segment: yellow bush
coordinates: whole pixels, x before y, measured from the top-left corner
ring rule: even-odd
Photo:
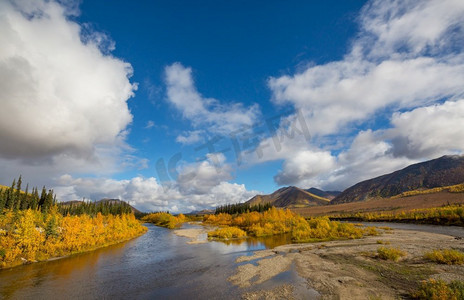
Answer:
[[[186,221],[186,217],[182,214],[179,214],[177,217],[165,212],[157,212],[159,213],[154,213],[147,215],[142,218],[142,221],[155,224],[156,225],[161,227],[165,227],[171,229],[173,229],[180,226],[180,225]]]
[[[397,261],[402,257],[406,256],[406,252],[403,251],[399,249],[395,248],[379,247],[377,250],[378,257],[385,260],[390,260]]]
[[[259,237],[287,233],[291,233],[293,242],[310,242],[326,240],[360,238],[364,235],[376,235],[377,231],[373,228],[363,229],[349,223],[342,223],[330,220],[326,217],[313,218],[307,221],[301,216],[286,209],[278,209],[274,207],[264,212],[249,212],[233,216],[228,214],[222,213],[215,215],[204,216],[204,223],[222,226],[227,226],[231,225],[239,228],[244,231],[249,235]]]
[[[441,280],[430,279],[422,282],[418,291],[412,295],[415,299],[432,300],[457,300],[464,299],[464,282],[455,280],[449,283],[447,283]]]
[[[36,210],[25,210],[16,212],[8,211],[0,214],[0,268],[22,264],[22,258],[29,261],[43,260],[53,257],[67,255],[79,252],[86,251],[132,238],[144,233],[147,229],[136,220],[133,214],[125,214],[117,216],[110,215],[106,216],[99,214],[93,218],[87,215],[75,216],[63,216],[59,214],[56,208],[52,208],[46,215]]]
[[[464,253],[460,251],[451,249],[446,249],[442,250],[434,250],[425,254],[424,256],[425,258],[438,263],[452,265],[458,265],[464,264]]]
[[[225,228],[220,228],[216,230],[207,233],[209,238],[226,239],[239,238],[243,238],[247,236],[245,231],[241,230],[240,228],[234,227],[223,227]]]
[[[452,186],[449,187],[449,192],[458,193],[460,193],[464,192],[464,183],[462,184],[460,184]]]

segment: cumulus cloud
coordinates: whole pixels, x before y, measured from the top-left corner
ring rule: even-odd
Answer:
[[[391,137],[393,147],[392,151],[395,156],[404,156],[416,159],[438,156],[444,153],[461,153],[464,149],[464,99],[457,101],[448,101],[442,104],[438,104],[425,107],[421,107],[407,112],[393,114],[391,122],[394,128],[387,130],[385,134],[386,138]]]
[[[269,160],[283,159],[283,169],[274,177],[278,184],[320,184],[340,189],[359,180],[383,174],[411,163],[449,153],[462,153],[464,149],[460,129],[463,123],[461,98],[464,93],[464,56],[462,52],[464,44],[464,2],[451,0],[417,1],[375,0],[367,3],[358,17],[360,29],[343,59],[320,65],[314,64],[299,73],[269,79],[269,87],[273,94],[273,102],[279,105],[291,104],[301,112],[309,125],[313,139],[310,143],[305,143],[302,136],[288,143],[282,151],[269,151]],[[323,144],[329,139],[342,141],[342,143]],[[390,123],[376,120],[380,116],[389,119]],[[272,140],[267,138],[261,145],[269,144]],[[346,136],[351,136],[352,141],[347,140]]]
[[[259,108],[257,104],[245,108],[242,103],[222,104],[217,99],[203,97],[196,89],[192,76],[192,69],[184,67],[181,63],[175,63],[165,68],[165,79],[167,87],[167,100],[171,103],[182,113],[183,117],[191,121],[195,127],[207,126],[208,131],[213,133],[226,134],[241,128],[243,126],[250,126],[255,123],[260,114]]]
[[[87,199],[96,200],[104,198],[111,198],[124,200],[142,211],[156,211],[187,212],[205,209],[209,209],[229,203],[237,203],[246,201],[260,192],[247,190],[244,184],[230,183],[225,181],[221,181],[214,185],[210,185],[208,189],[203,189],[203,193],[193,193],[189,190],[184,190],[180,184],[175,183],[168,186],[164,186],[157,181],[154,177],[145,178],[141,177],[137,177],[127,180],[117,180],[106,178],[75,178],[70,175],[63,175],[59,179],[56,185],[55,191],[61,201],[81,199],[85,198]]]
[[[315,151],[311,151],[298,151],[295,156],[287,159],[283,165],[283,169],[274,178],[277,183],[281,185],[285,185],[292,184],[296,182],[301,182],[305,180],[310,180],[318,175],[332,170],[335,165],[335,159],[329,152]]]
[[[110,147],[123,144],[128,124],[133,120],[126,101],[132,96],[137,86],[129,81],[132,71],[131,65],[110,55],[111,46],[104,35],[93,32],[84,35],[82,26],[69,19],[69,14],[77,12],[54,1],[0,1],[0,84],[2,109],[0,111],[0,157],[8,159],[53,159],[61,155],[78,158],[95,159],[98,147]]]

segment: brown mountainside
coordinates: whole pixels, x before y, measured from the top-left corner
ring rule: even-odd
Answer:
[[[464,182],[464,156],[452,155],[454,156],[444,156],[433,160],[411,165],[401,170],[358,183],[347,189],[329,203],[334,204],[362,201],[372,198],[380,197],[385,198],[397,195],[407,191],[433,188],[438,187],[456,185]]]
[[[329,199],[318,196],[296,187],[291,186],[282,188],[269,195],[258,195],[250,199],[247,203],[253,205],[269,203],[277,207],[297,207],[310,206],[325,205],[329,203]]]
[[[332,200],[333,199],[341,193],[340,191],[324,191],[317,188],[312,187],[312,188],[304,190],[314,195]]]

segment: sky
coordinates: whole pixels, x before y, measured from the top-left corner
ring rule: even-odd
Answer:
[[[257,194],[270,193],[282,186],[315,187],[327,190],[342,190],[360,181],[388,173],[415,163],[450,154],[462,154],[464,150],[464,4],[463,0],[305,1],[139,1],[7,0],[0,3],[0,184],[7,185],[20,175],[32,186],[53,188],[60,201],[87,199],[116,198],[125,200],[143,211],[189,212],[247,200]]]

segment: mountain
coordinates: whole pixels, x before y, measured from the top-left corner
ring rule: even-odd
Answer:
[[[253,205],[269,203],[277,207],[297,207],[310,206],[325,205],[329,203],[329,199],[318,196],[296,187],[291,186],[279,189],[271,194],[267,195],[258,195],[252,198],[248,201],[246,203]]]
[[[333,199],[340,194],[341,194],[341,191],[324,191],[313,187],[309,189],[306,189],[304,190],[314,195],[325,198],[331,200]]]
[[[433,160],[411,165],[398,171],[358,183],[344,191],[330,202],[330,204],[336,204],[366,200],[370,198],[382,197],[383,198],[394,196],[407,191],[433,188],[438,187],[456,185],[464,182],[464,156],[452,155],[454,156],[444,156]]]

